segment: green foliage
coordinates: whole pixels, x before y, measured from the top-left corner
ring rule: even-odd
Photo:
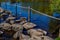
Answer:
[[[3,0],[0,0],[0,2],[3,2]]]
[[[58,38],[54,39],[56,40],[60,40],[59,36]]]
[[[24,2],[28,3],[31,3],[31,7],[34,9],[47,14],[50,15],[52,15],[53,12],[50,7],[50,1],[46,0],[48,1],[44,0],[22,0],[23,4]]]
[[[21,2],[25,3],[23,2],[27,3],[31,3],[32,8],[33,8],[41,12],[45,13],[49,15],[52,15],[54,11],[56,11],[60,12],[60,0],[50,0],[52,1],[48,0],[47,1],[45,0],[11,0],[11,3],[20,2]],[[0,1],[4,1],[2,0],[0,0]]]
[[[51,9],[53,12],[56,11],[60,12],[60,0],[52,0],[51,4],[50,5]]]
[[[49,15],[53,15],[53,12],[56,11],[60,12],[60,0],[46,0],[48,1],[44,0],[22,0],[23,4],[24,2],[27,3],[31,3],[32,8],[33,8],[41,12],[45,13]]]

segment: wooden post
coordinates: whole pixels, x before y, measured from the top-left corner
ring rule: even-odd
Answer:
[[[28,23],[30,20],[30,5],[28,8]]]

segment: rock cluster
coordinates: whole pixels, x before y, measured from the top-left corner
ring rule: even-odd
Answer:
[[[19,40],[48,40],[50,39],[46,36],[47,32],[41,29],[32,29],[36,26],[38,26],[36,24],[29,22],[27,22],[25,17],[22,17],[18,20],[13,20],[17,17],[15,17],[10,13],[12,12],[5,11],[0,8],[0,13],[1,17],[0,18],[4,20],[4,22],[0,23],[0,27],[1,29],[11,31],[12,30],[16,32],[14,33],[13,31],[14,35],[13,33],[13,38],[15,39],[19,38]],[[22,33],[23,29],[24,27],[27,31],[28,35],[25,35]],[[5,16],[8,16],[6,19]],[[4,33],[2,32],[0,31],[0,33]],[[50,40],[52,40],[51,38]]]

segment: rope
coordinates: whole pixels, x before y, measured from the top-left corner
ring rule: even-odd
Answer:
[[[21,7],[19,8],[31,9],[31,10],[41,14],[42,15],[52,18],[58,20],[60,20],[60,18],[57,18],[46,14],[38,11],[32,8],[20,6],[18,5],[12,5],[14,6]],[[9,3],[8,5],[10,5]]]
[[[47,16],[54,19],[59,20],[60,20],[60,18],[57,18],[46,14],[33,9],[33,8],[30,9],[36,12],[41,14],[42,15]]]

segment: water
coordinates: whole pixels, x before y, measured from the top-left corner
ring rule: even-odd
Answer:
[[[38,13],[31,11],[31,19],[30,17],[31,21],[32,22],[36,24],[38,25],[34,28],[42,29],[48,31],[49,27],[50,18],[46,16],[38,14]],[[20,19],[20,17],[24,17],[28,18],[28,10],[26,9],[20,8],[19,5],[22,6],[22,3],[18,3],[17,11],[18,19]],[[13,4],[11,6],[9,2],[7,3],[6,4],[8,4],[7,7],[7,9],[5,4],[4,1],[2,4],[2,8],[6,9],[11,11],[13,15],[16,15],[16,6],[13,6],[17,4]],[[26,5],[26,4],[25,3],[25,5]],[[23,6],[24,6],[24,5],[23,4]],[[55,15],[54,14],[54,16],[55,16]]]

